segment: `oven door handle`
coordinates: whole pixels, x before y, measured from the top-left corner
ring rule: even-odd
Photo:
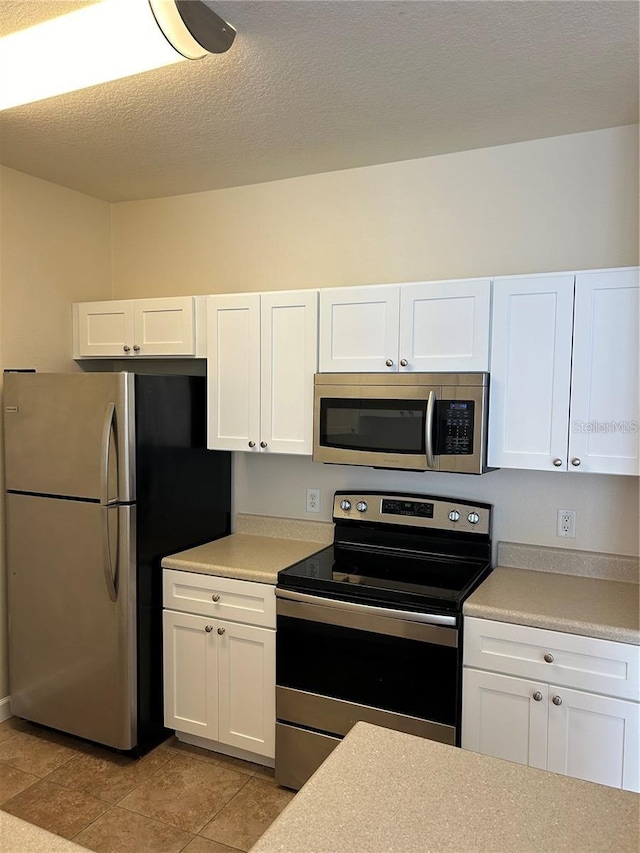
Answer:
[[[355,613],[398,619],[405,621],[433,625],[456,627],[457,621],[455,616],[430,613],[424,613],[386,608],[327,598],[276,588],[276,597],[297,602],[312,604]]]

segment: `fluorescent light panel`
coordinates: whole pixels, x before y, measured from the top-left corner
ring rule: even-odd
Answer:
[[[0,110],[45,99],[57,95],[118,79],[179,62],[186,58],[173,48],[161,30],[147,0],[102,0],[96,4],[3,37],[0,41]],[[155,0],[153,9],[162,10],[164,2],[170,11],[176,8],[171,0]],[[203,56],[208,52],[203,49],[199,55]]]

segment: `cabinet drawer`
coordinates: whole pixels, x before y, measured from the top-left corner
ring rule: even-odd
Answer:
[[[639,700],[639,687],[640,647],[627,644],[519,625],[475,618],[465,618],[464,665],[518,676],[615,697]]]
[[[163,608],[265,627],[275,628],[275,587],[271,585],[196,573],[165,569],[163,573]]]

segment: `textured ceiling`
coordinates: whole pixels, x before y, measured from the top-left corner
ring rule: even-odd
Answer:
[[[0,113],[0,161],[6,165],[110,201],[147,198],[186,193],[413,158],[634,123],[638,120],[638,2],[609,2],[501,0],[399,0],[212,0],[212,7],[238,30],[236,40],[229,53],[178,65]],[[61,0],[0,0],[0,32],[8,33],[83,4]]]

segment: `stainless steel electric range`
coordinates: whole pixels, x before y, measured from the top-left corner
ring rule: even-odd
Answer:
[[[334,544],[279,573],[277,587],[276,682],[276,782],[298,790],[356,721],[361,720],[456,745],[460,743],[462,652],[462,603],[491,571],[491,505],[424,495],[372,492],[335,492],[333,512]]]

